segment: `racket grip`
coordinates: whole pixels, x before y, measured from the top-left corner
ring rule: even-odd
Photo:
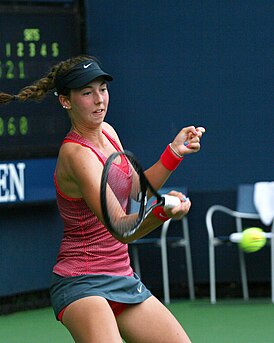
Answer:
[[[166,195],[161,196],[165,199],[164,204],[163,208],[164,207],[166,209],[174,208],[174,207],[178,206],[181,202],[179,198],[175,196],[167,195]]]

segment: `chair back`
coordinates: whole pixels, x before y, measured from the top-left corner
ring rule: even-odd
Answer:
[[[237,197],[237,206],[236,208],[238,212],[251,213],[257,214],[257,211],[254,204],[254,184],[241,184],[238,186]]]

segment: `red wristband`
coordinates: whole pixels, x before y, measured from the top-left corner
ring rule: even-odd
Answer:
[[[162,206],[159,206],[155,207],[152,211],[152,212],[154,215],[156,217],[163,222],[164,222],[170,219],[171,218],[167,216],[165,212],[163,207]],[[155,201],[154,201],[153,204],[157,202]]]
[[[160,160],[166,169],[171,170],[171,171],[175,170],[183,159],[185,157],[179,157],[174,154],[171,149],[170,145],[168,145],[162,154],[160,158]]]

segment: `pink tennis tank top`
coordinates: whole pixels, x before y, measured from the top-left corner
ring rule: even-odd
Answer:
[[[60,214],[64,223],[64,233],[57,259],[53,272],[62,276],[75,276],[87,274],[101,274],[131,276],[133,274],[128,253],[128,245],[120,242],[111,235],[89,208],[83,198],[70,198],[60,191],[57,180],[56,175],[54,175],[57,197],[57,202]],[[125,210],[127,204],[126,195],[129,191],[131,183],[131,171],[125,159],[120,165],[113,164],[110,170],[110,175],[113,182],[117,177],[123,178],[125,187],[119,189],[119,198],[124,199],[121,204]],[[88,147],[94,152],[103,165],[107,158],[99,151],[86,139],[71,131],[64,139],[63,144],[67,142],[74,142],[83,146]],[[117,150],[121,150],[113,138],[105,131],[102,132]]]

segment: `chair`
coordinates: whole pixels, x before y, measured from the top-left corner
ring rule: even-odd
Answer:
[[[172,223],[171,219],[163,223],[160,232],[160,236],[154,237],[149,235],[143,238],[137,240],[129,244],[129,248],[131,249],[132,253],[133,262],[135,271],[139,276],[141,278],[140,260],[139,259],[138,249],[141,245],[144,246],[155,246],[161,248],[161,256],[162,264],[164,299],[165,304],[170,304],[169,276],[168,267],[168,244],[172,247],[181,247],[185,248],[189,292],[191,301],[195,299],[194,285],[192,263],[190,243],[189,236],[189,232],[188,221],[187,217],[183,217],[180,221],[182,230],[182,235],[177,237],[167,235],[169,227]],[[162,188],[160,192],[164,194],[168,193],[171,189],[174,189],[183,193],[186,194],[186,188],[174,187],[175,188]]]
[[[247,219],[250,220],[260,220],[259,214],[258,214],[253,202],[254,188],[254,184],[242,184],[238,186],[237,195],[237,203],[236,210],[232,210],[222,205],[213,205],[207,210],[206,217],[206,225],[208,233],[209,243],[209,262],[210,284],[210,300],[212,304],[216,303],[216,282],[215,259],[215,248],[230,242],[229,235],[222,236],[215,234],[217,230],[213,228],[213,217],[218,211],[235,219],[236,231],[241,233],[243,229],[243,220]],[[244,300],[248,300],[249,296],[246,269],[244,252],[238,248],[242,288]],[[271,241],[271,279],[272,301],[274,304],[274,239],[272,235]],[[272,224],[272,234],[274,234],[274,221]]]

